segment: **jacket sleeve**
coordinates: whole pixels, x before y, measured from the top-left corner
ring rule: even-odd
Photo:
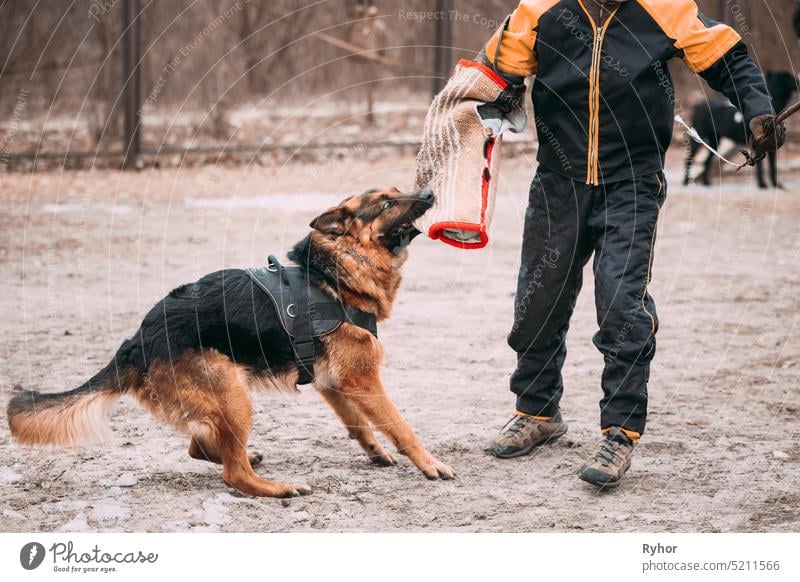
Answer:
[[[730,27],[713,20],[700,13],[695,0],[640,0],[640,3],[674,43],[674,47],[689,69],[703,77],[713,89],[721,92],[742,111],[748,121],[757,115],[773,112],[763,74],[751,59],[739,34]]]
[[[708,83],[711,88],[724,94],[743,114],[748,123],[752,119],[758,115],[774,113],[771,101],[763,74],[750,57],[744,43],[739,42],[717,62],[700,74]]]
[[[540,0],[522,0],[514,11],[488,42],[482,51],[488,61],[496,64],[500,72],[526,77],[536,74],[537,64],[534,48],[536,40],[539,17],[544,9],[556,3],[552,1],[548,2]]]

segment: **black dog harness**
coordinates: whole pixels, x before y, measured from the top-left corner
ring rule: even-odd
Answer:
[[[367,330],[377,338],[377,325],[375,316],[334,300],[315,285],[311,285],[308,272],[298,267],[286,267],[280,264],[274,256],[269,256],[266,267],[245,269],[253,281],[272,301],[282,327],[291,339],[299,375],[297,384],[310,384],[314,379],[315,346],[314,339],[332,333],[343,323],[348,323]]]

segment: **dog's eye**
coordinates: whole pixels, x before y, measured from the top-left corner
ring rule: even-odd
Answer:
[[[383,209],[386,210],[392,208],[394,205],[395,207],[395,201],[391,200],[386,200],[383,205]]]

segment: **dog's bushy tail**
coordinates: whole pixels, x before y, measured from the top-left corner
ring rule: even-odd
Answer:
[[[105,440],[109,432],[108,423],[112,407],[135,383],[134,378],[138,376],[134,367],[127,364],[118,367],[116,359],[75,390],[59,393],[41,393],[36,391],[26,390],[13,396],[8,405],[7,415],[12,437],[21,444],[74,446]]]

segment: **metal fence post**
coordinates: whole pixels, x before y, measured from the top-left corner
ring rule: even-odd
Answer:
[[[436,10],[433,71],[434,71],[431,88],[433,97],[443,88],[449,77],[450,71],[453,65],[452,60],[452,23],[451,14],[453,7],[453,0],[436,0]]]
[[[124,92],[124,132],[125,136],[124,167],[128,169],[135,169],[137,160],[141,151],[140,122],[140,91],[141,87],[140,74],[140,0],[124,0],[122,8],[123,12],[122,67],[122,85]]]

